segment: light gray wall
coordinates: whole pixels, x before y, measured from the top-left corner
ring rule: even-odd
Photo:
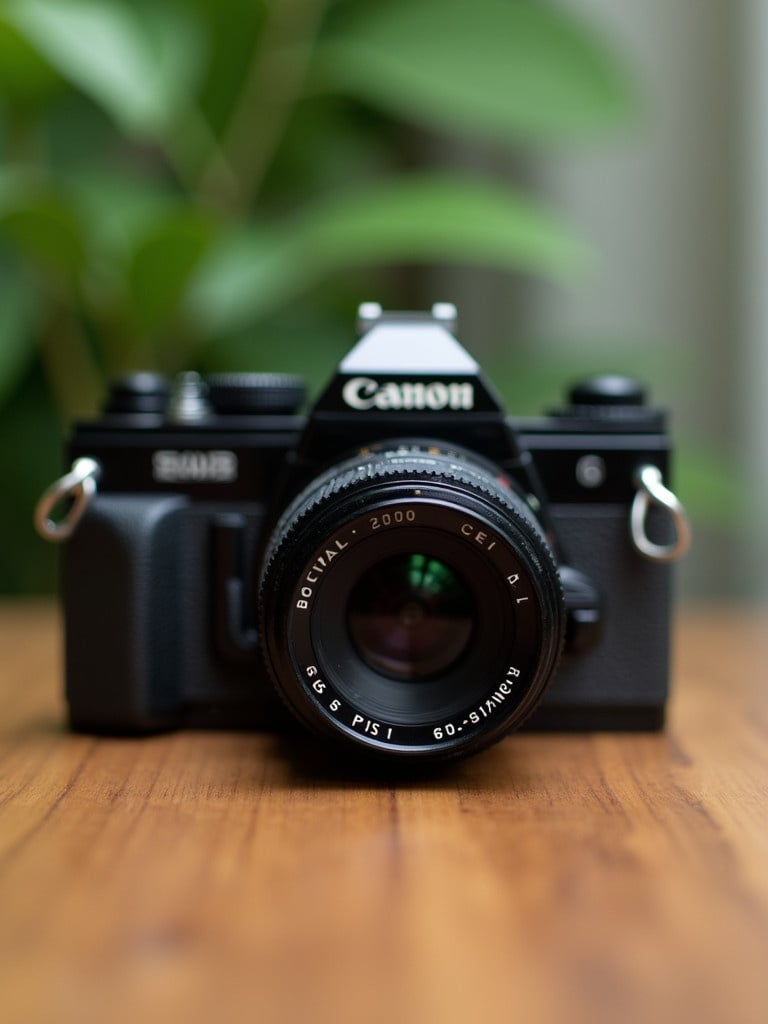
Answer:
[[[741,131],[739,81],[735,72],[740,44],[736,7],[717,0],[647,0],[640,4],[610,0],[572,0],[564,5],[590,20],[622,58],[636,80],[641,104],[640,116],[624,138],[565,154],[561,161],[545,155],[537,161],[535,175],[542,192],[591,240],[598,258],[593,272],[566,290],[545,285],[536,289],[529,307],[530,333],[546,345],[549,339],[569,339],[604,347],[606,360],[620,355],[651,382],[655,395],[674,410],[674,433],[684,442],[683,457],[699,463],[697,545],[682,572],[688,596],[738,595],[753,590],[741,544],[744,523],[715,527],[707,520],[718,519],[703,505],[701,477],[710,463],[738,477],[742,436],[745,425],[742,388],[745,352],[737,312],[739,251],[737,188]]]
[[[739,78],[741,112],[739,195],[739,234],[741,245],[739,303],[739,337],[743,343],[739,386],[739,422],[744,464],[752,484],[752,506],[744,550],[745,578],[754,594],[768,600],[768,4],[763,0],[746,0],[741,6]]]
[[[502,337],[517,338],[517,351],[551,359],[553,370],[576,365],[582,355],[587,369],[617,365],[647,380],[656,399],[673,410],[673,432],[679,444],[680,481],[689,485],[694,505],[695,544],[680,572],[684,594],[691,599],[768,599],[768,279],[768,0],[746,0],[736,5],[717,0],[560,0],[563,7],[587,19],[621,58],[637,84],[641,110],[633,124],[607,139],[540,151],[527,159],[524,171],[531,188],[591,243],[596,259],[590,271],[566,285],[510,282],[508,277],[479,272],[439,273],[434,291],[457,299],[468,336],[491,348]],[[497,154],[451,152],[451,156],[504,174]],[[521,167],[510,167],[510,178],[520,180]]]

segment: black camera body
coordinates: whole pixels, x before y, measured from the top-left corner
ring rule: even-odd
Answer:
[[[662,726],[668,692],[672,559],[681,547],[682,512],[643,487],[643,471],[668,479],[670,447],[663,413],[646,405],[641,387],[627,378],[596,377],[572,390],[570,404],[538,419],[510,418],[476,364],[455,339],[455,308],[441,303],[429,314],[387,314],[371,302],[360,307],[359,339],[306,418],[297,414],[304,397],[300,379],[278,375],[180,375],[173,396],[164,378],[139,373],[115,385],[100,420],[75,425],[68,454],[95,479],[85,495],[81,477],[70,491],[81,519],[64,546],[62,574],[67,696],[71,725],[78,730],[136,733],[174,727],[283,728],[295,718],[321,734],[384,754],[439,758],[473,752],[521,723],[556,729],[656,729]]]

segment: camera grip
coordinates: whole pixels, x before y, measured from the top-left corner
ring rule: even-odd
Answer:
[[[63,549],[62,584],[65,626],[65,650],[67,693],[71,725],[76,729],[104,732],[144,732],[169,726],[180,703],[179,657],[182,631],[179,595],[184,532],[182,516],[189,503],[184,496],[106,494],[95,497],[76,533]]]

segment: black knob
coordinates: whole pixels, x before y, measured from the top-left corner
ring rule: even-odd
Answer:
[[[300,376],[274,373],[218,373],[207,376],[208,398],[216,413],[225,415],[234,414],[248,415],[259,414],[294,414],[304,403],[306,392],[305,382]]]
[[[147,372],[133,372],[112,382],[109,395],[103,410],[105,414],[130,414],[163,413],[167,405],[170,392],[169,380],[163,374]]]
[[[571,405],[584,406],[642,406],[646,400],[646,390],[635,378],[619,375],[602,374],[590,377],[571,388],[569,398]]]

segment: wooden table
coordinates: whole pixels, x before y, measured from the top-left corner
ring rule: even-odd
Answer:
[[[768,1006],[768,614],[729,610],[687,612],[681,619],[670,727],[664,735],[523,735],[430,778],[400,783],[349,778],[342,765],[315,761],[271,735],[179,733],[144,739],[97,739],[65,732],[59,686],[57,616],[49,603],[0,608],[0,1021],[58,1021],[455,1022],[767,1022]]]

